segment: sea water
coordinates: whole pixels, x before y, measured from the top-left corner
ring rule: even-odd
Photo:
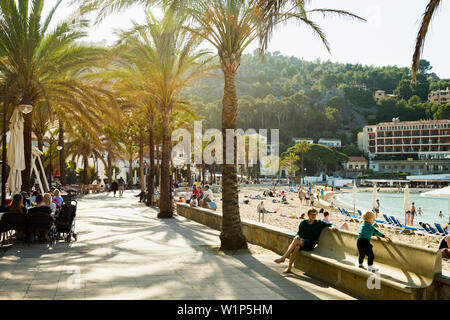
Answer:
[[[410,199],[409,203],[415,202],[416,213],[420,207],[422,210],[422,215],[416,214],[414,218],[414,224],[416,224],[420,221],[431,223],[432,227],[434,222],[440,223],[442,225],[449,221],[449,198],[431,197],[424,197],[419,194],[410,193]],[[403,209],[404,197],[403,193],[388,193],[378,192],[378,198],[380,201],[380,212],[378,219],[383,220],[382,214],[392,215],[400,219],[401,222],[404,223],[405,217],[405,212]],[[356,199],[356,209],[360,209],[362,212],[372,209],[372,192],[358,192]],[[345,204],[349,208],[353,208],[353,194],[352,192],[337,194],[337,200]],[[444,218],[439,218],[439,211],[442,211]]]

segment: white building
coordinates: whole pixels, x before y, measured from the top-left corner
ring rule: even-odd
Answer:
[[[314,140],[311,138],[292,138],[295,143],[296,144],[301,143],[299,142],[305,141],[309,144],[314,144]]]
[[[341,141],[340,139],[331,139],[321,138],[320,140],[319,138],[318,144],[325,145],[329,147],[340,147],[342,146]]]

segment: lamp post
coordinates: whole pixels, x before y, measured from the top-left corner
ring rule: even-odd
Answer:
[[[50,171],[49,184],[49,188],[53,187],[52,186],[52,170],[53,172],[52,163],[52,149],[53,137],[51,134],[50,139],[49,151],[50,153]]]
[[[62,171],[60,167],[60,169],[60,183],[63,184],[61,183],[62,179],[62,175],[63,173],[61,171]],[[64,148],[62,146],[58,145],[57,148],[58,151],[60,151]]]
[[[305,167],[304,169],[304,173],[303,182],[306,186],[306,179],[305,181],[306,177],[306,173],[307,169]]]

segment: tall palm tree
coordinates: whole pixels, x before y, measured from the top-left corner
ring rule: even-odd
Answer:
[[[145,26],[135,24],[132,30],[121,34],[121,43],[130,49],[128,55],[121,58],[129,59],[141,67],[135,78],[144,77],[152,80],[151,89],[147,92],[154,100],[162,121],[162,150],[160,207],[159,218],[167,218],[173,216],[170,198],[170,175],[169,171],[170,161],[170,121],[172,113],[177,106],[187,104],[178,98],[181,90],[195,80],[209,74],[209,68],[208,63],[211,58],[206,57],[207,50],[198,50],[199,39],[192,36],[184,30],[185,17],[174,13],[170,10],[166,10],[161,22],[149,13]],[[136,59],[144,61],[146,65],[139,63]]]
[[[237,126],[237,111],[238,103],[235,78],[239,70],[241,57],[243,52],[253,40],[259,37],[262,44],[261,54],[267,49],[267,43],[274,26],[281,22],[291,19],[297,19],[311,28],[317,34],[328,49],[330,48],[325,35],[315,22],[309,19],[309,15],[315,13],[343,15],[358,19],[363,19],[345,11],[329,9],[313,9],[308,12],[305,8],[307,1],[303,0],[198,0],[173,0],[169,1],[151,0],[132,1],[128,0],[90,0],[84,1],[86,10],[95,9],[100,9],[99,20],[110,12],[121,10],[137,3],[142,3],[148,6],[155,4],[162,4],[189,14],[193,21],[193,25],[189,30],[212,44],[217,50],[225,81],[223,99],[222,119],[223,149],[224,161],[226,161],[226,133],[227,129],[235,130]],[[246,240],[242,232],[239,212],[236,161],[222,165],[223,214],[222,219],[222,231],[220,236],[222,249],[238,249],[247,247]],[[236,143],[234,143],[234,159],[236,159]]]
[[[423,15],[420,28],[417,36],[414,54],[413,53],[412,68],[412,77],[414,81],[416,80],[417,72],[419,65],[421,56],[425,42],[426,37],[432,20],[434,15],[437,11],[442,2],[441,0],[430,0]]]
[[[86,58],[91,54],[90,49],[77,45],[75,41],[85,36],[84,29],[89,26],[86,20],[73,19],[59,23],[54,30],[49,30],[49,26],[62,0],[58,0],[46,18],[42,16],[42,12],[45,0],[24,0],[18,1],[0,0],[0,58],[0,71],[4,78],[8,79],[10,91],[14,93],[16,104],[25,92],[30,97],[32,104],[36,106],[40,101],[44,100],[50,104],[48,97],[49,83],[66,71],[78,66],[90,64],[91,60]],[[23,189],[29,191],[30,187],[31,157],[31,137],[33,112],[24,116],[24,147],[26,168],[22,173]]]

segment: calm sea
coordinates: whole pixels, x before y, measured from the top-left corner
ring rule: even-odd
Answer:
[[[415,203],[416,211],[420,207],[423,213],[422,216],[416,215],[414,219],[414,224],[416,224],[420,221],[431,223],[437,222],[443,224],[449,221],[449,202],[448,198],[428,197],[423,197],[418,194],[414,194],[410,193],[410,201]],[[380,201],[380,213],[385,213],[400,218],[402,223],[404,222],[405,216],[403,208],[403,193],[386,193],[378,192],[378,198]],[[356,208],[362,210],[372,210],[372,192],[361,192],[357,194],[356,203]],[[353,195],[351,192],[337,195],[337,200],[345,204],[349,207],[353,208]],[[444,218],[439,218],[439,213],[440,209],[444,215]]]

